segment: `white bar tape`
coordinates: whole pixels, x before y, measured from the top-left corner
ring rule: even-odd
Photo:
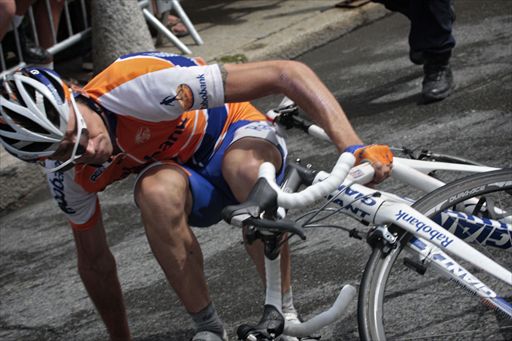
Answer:
[[[299,337],[305,337],[314,333],[325,326],[339,319],[346,309],[348,305],[356,295],[356,289],[350,285],[345,285],[341,290],[334,304],[327,310],[315,316],[309,320],[301,323],[296,323],[285,321],[285,325],[283,333],[285,335]]]
[[[333,168],[331,174],[324,180],[306,188],[302,191],[295,193],[284,193],[275,182],[275,167],[270,163],[266,162],[261,165],[259,171],[259,177],[264,177],[278,195],[278,205],[287,208],[296,208],[306,206],[327,195],[336,189],[343,181],[354,164],[355,162],[355,157],[350,153],[346,152],[341,154],[336,164]]]
[[[316,125],[310,125],[308,129],[308,134],[319,139],[326,140],[324,141],[332,142],[331,140],[325,131],[320,127]]]

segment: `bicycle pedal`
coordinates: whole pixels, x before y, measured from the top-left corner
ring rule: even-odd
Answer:
[[[427,269],[427,267],[420,262],[412,259],[408,257],[405,257],[403,261],[405,266],[417,272],[418,274],[423,275],[424,275]]]

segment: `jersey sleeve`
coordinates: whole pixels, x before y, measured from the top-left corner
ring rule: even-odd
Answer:
[[[79,230],[84,230],[94,225],[100,217],[100,208],[98,198],[96,193],[91,193],[86,191],[78,184],[74,180],[74,169],[66,172],[55,172],[47,174],[47,180],[51,194],[60,209],[64,212],[73,228]],[[47,167],[55,167],[55,161],[47,160],[46,163]]]
[[[218,107],[224,104],[224,86],[220,69],[218,65],[200,65],[196,60],[186,57],[155,52],[130,55],[121,57],[88,83],[84,89],[87,94],[107,109],[117,114],[131,116],[146,121],[156,122],[176,119],[185,111]]]

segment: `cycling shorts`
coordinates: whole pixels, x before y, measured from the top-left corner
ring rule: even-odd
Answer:
[[[225,153],[231,144],[240,139],[246,137],[259,138],[268,141],[277,147],[281,154],[283,162],[283,165],[276,176],[278,183],[284,179],[285,163],[287,152],[286,146],[283,138],[278,135],[274,127],[268,121],[254,121],[242,120],[234,123],[227,129],[225,138],[220,146],[211,156],[207,162],[199,166],[189,163],[179,166],[187,170],[189,183],[193,199],[193,204],[191,212],[189,216],[189,225],[197,227],[207,227],[217,223],[221,220],[221,211],[226,206],[238,203],[225,180],[222,176],[222,161]],[[151,164],[141,171],[136,180],[135,185],[144,173],[152,168],[173,161],[160,161]]]

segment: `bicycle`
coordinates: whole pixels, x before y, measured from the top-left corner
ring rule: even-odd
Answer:
[[[431,323],[439,318],[436,314],[422,313],[426,307],[448,303],[443,319],[450,319],[460,307],[461,314],[474,315],[468,305],[475,298],[471,295],[459,296],[460,292],[446,290],[452,282],[455,290],[462,288],[478,297],[487,306],[499,312],[497,316],[478,310],[475,316],[494,320],[494,331],[482,330],[483,337],[494,336],[490,332],[503,334],[505,340],[512,331],[512,273],[500,264],[512,265],[512,169],[496,169],[480,165],[465,159],[423,151],[418,153],[403,148],[398,150],[407,155],[409,159],[394,157],[393,176],[408,184],[428,193],[418,201],[363,186],[373,178],[373,168],[366,164],[353,167],[354,160],[351,154],[343,153],[330,174],[292,163],[282,186],[275,184],[273,165],[262,164],[259,180],[245,203],[226,208],[223,213],[224,219],[234,226],[248,226],[248,240],[261,239],[265,246],[265,263],[267,276],[266,295],[263,316],[257,325],[241,325],[236,332],[240,340],[274,340],[281,334],[299,337],[304,337],[339,319],[357,291],[350,284],[343,287],[336,301],[330,309],[302,323],[296,324],[287,323],[280,312],[281,302],[279,256],[279,249],[285,234],[296,235],[305,240],[304,228],[332,227],[347,230],[352,237],[360,239],[364,237],[373,250],[365,268],[359,290],[358,307],[358,322],[360,338],[364,340],[378,340],[403,338],[409,332],[408,338],[425,337]],[[299,118],[295,106],[285,100],[278,108],[267,113],[272,120],[285,127],[298,127],[317,137],[328,139],[322,129]],[[429,174],[437,170],[473,172],[479,173],[447,184]],[[366,230],[348,228],[329,222],[340,214],[344,214],[372,227]],[[285,209],[305,207],[323,198],[325,202],[318,208],[312,209],[292,221],[286,217]],[[468,334],[446,329],[442,337],[463,338]],[[497,248],[491,251],[480,251],[483,247],[470,245],[463,240],[479,242]],[[407,316],[416,311],[421,315],[413,321],[402,321],[404,310]],[[420,289],[425,285],[429,288],[437,284],[439,291],[426,293]],[[454,298],[465,299],[459,308],[451,302]],[[307,186],[300,192],[294,192],[301,185]],[[460,327],[448,320],[447,326]],[[503,292],[505,297],[499,296],[496,292]],[[406,257],[401,250],[408,250]]]

